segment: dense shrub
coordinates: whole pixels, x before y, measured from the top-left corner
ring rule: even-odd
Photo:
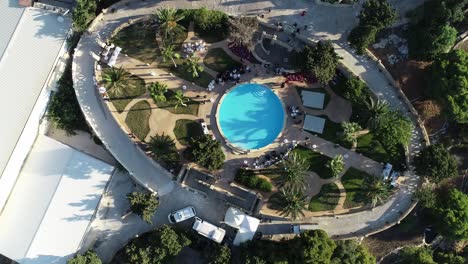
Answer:
[[[239,169],[236,175],[235,180],[237,182],[249,188],[256,189],[258,189],[265,192],[270,192],[272,188],[272,184],[268,181],[265,179],[258,177],[252,170],[240,169]]]
[[[214,170],[221,169],[224,163],[225,155],[222,150],[220,142],[212,139],[209,135],[204,135],[193,140],[191,145],[187,152],[190,159],[196,162],[200,165],[210,170]]]
[[[373,26],[362,26],[360,25],[352,29],[348,37],[348,41],[349,41],[351,46],[355,49],[358,54],[363,54],[368,46],[375,42],[376,35],[378,31],[379,31],[377,27]]]
[[[193,20],[195,24],[196,27],[203,31],[207,31],[214,30],[226,27],[228,26],[228,17],[225,13],[218,11],[213,10],[209,10],[205,8],[200,8],[202,9],[198,9],[194,10],[193,15]]]

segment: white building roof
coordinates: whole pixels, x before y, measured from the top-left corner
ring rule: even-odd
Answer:
[[[57,14],[45,10],[34,8],[19,8],[14,6],[17,1],[0,1],[0,22],[2,27],[0,35],[0,51],[3,55],[0,60],[0,79],[2,98],[0,105],[0,182],[0,202],[4,201],[4,195],[8,195],[11,188],[12,177],[16,177],[17,173],[10,175],[4,171],[35,105],[53,67],[66,38],[71,23],[69,18],[65,18],[63,24],[57,21]],[[9,22],[8,17],[13,20]],[[9,15],[4,18],[4,14]]]
[[[2,27],[0,31],[0,62],[5,50],[10,42],[10,40],[20,20],[25,8],[18,5],[18,1],[0,1],[0,24]]]
[[[233,242],[234,245],[238,245],[242,243],[247,241],[252,240],[259,225],[260,221],[259,219],[249,216],[244,213],[236,208],[230,207],[227,211],[225,217],[224,222],[228,225],[237,229],[238,231],[235,238]]]
[[[39,135],[25,163],[21,173],[0,218],[0,253],[20,263],[48,264],[63,263],[77,250],[92,218],[101,196],[113,170],[112,166],[45,136]]]

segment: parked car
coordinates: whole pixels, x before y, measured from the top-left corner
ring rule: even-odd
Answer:
[[[168,219],[171,224],[178,223],[186,220],[196,216],[196,212],[194,208],[191,206],[189,206],[184,208],[171,213],[171,214],[168,215]]]

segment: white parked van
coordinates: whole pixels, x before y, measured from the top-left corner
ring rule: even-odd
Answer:
[[[168,219],[171,224],[178,223],[186,220],[196,216],[196,212],[194,208],[191,206],[189,206],[174,212],[168,215]]]
[[[223,229],[216,226],[197,217],[196,217],[192,228],[200,234],[218,243],[221,243],[225,235],[226,231]]]

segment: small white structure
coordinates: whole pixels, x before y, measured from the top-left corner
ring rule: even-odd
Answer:
[[[324,128],[326,119],[319,117],[310,115],[306,115],[304,122],[303,128],[305,130],[317,133],[323,133]]]
[[[221,243],[225,235],[226,231],[223,229],[212,224],[197,217],[196,217],[192,228],[200,234],[218,243]]]
[[[233,242],[236,246],[242,243],[247,241],[252,240],[259,225],[260,221],[259,219],[252,217],[247,215],[241,211],[232,207],[227,210],[224,220],[226,224],[234,228],[239,229]]]
[[[301,94],[303,103],[303,105],[307,107],[319,109],[323,109],[324,107],[325,95],[324,93],[307,91],[306,90],[302,90]]]
[[[387,162],[384,166],[382,173],[383,178],[384,180],[388,180],[389,177],[392,170],[392,165],[388,163]]]

